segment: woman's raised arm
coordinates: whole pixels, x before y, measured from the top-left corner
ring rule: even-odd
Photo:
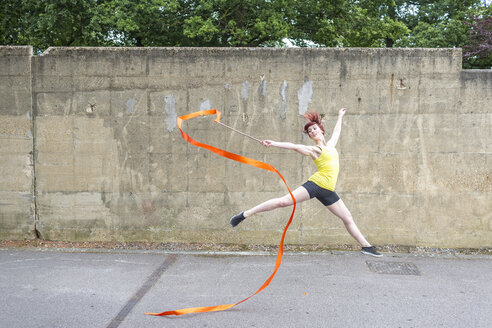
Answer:
[[[328,146],[335,147],[338,142],[341,133],[342,123],[343,116],[344,116],[347,110],[347,108],[341,108],[339,111],[338,118],[331,137],[328,141],[327,144]]]

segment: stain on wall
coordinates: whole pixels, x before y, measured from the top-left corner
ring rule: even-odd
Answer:
[[[299,112],[298,110],[300,116],[306,113],[309,107],[309,105],[312,101],[313,95],[313,83],[311,80],[307,80],[298,91],[297,96],[298,96]]]
[[[241,92],[241,97],[244,101],[248,100],[250,88],[250,85],[248,81],[246,81],[242,83]]]
[[[166,116],[165,120],[166,126],[168,131],[171,132],[176,128],[177,124],[177,119],[176,108],[175,97],[172,95],[169,95],[165,96],[165,110]]]
[[[288,85],[287,83],[284,79],[280,85],[279,92],[281,98],[281,102],[279,108],[279,113],[278,115],[281,120],[285,120],[287,111],[287,99]]]

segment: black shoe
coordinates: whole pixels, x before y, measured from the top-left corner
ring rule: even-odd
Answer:
[[[376,250],[376,247],[372,246],[368,247],[362,247],[362,248],[361,252],[366,255],[368,255],[376,257],[382,257],[383,255]]]
[[[242,213],[236,215],[231,218],[230,223],[232,227],[234,227],[236,226],[245,219],[244,214],[244,212],[240,212]]]

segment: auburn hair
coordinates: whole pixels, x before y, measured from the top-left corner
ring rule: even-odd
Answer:
[[[309,121],[305,124],[303,131],[303,132],[307,134],[308,132],[309,127],[310,127],[315,124],[320,128],[324,135],[325,131],[325,130],[321,122],[322,118],[320,114],[316,112],[307,111],[303,116]]]

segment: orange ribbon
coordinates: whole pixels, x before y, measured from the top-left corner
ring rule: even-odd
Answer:
[[[246,164],[263,169],[277,173],[285,184],[289,193],[293,200],[293,209],[290,218],[283,231],[276,260],[275,268],[273,273],[254,294],[234,304],[226,304],[213,306],[203,307],[186,308],[178,310],[166,311],[159,313],[146,313],[144,314],[158,316],[179,315],[195,313],[221,311],[229,309],[246,301],[266,288],[274,278],[280,266],[282,260],[284,239],[288,228],[292,222],[296,206],[296,201],[284,178],[272,165],[236,154],[205,144],[196,141],[182,131],[181,126],[183,121],[203,115],[210,115],[217,114],[216,122],[220,121],[221,112],[215,109],[200,111],[178,117],[177,121],[177,125],[184,139],[195,146],[201,147],[224,157]]]

